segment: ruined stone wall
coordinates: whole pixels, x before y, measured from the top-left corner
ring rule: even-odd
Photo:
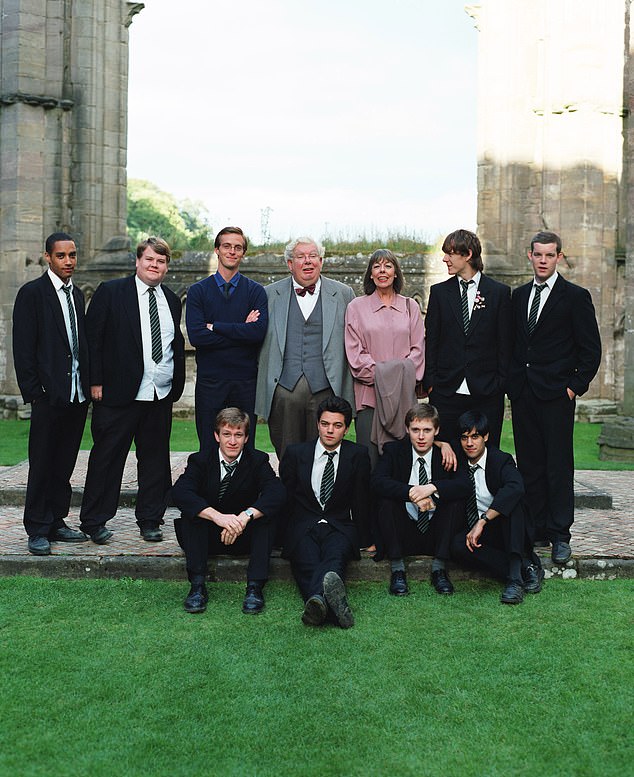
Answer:
[[[602,367],[587,396],[623,400],[623,288],[627,213],[623,174],[624,167],[623,110],[624,36],[628,3],[623,0],[485,0],[478,6],[469,8],[479,30],[478,143],[478,232],[483,242],[486,271],[514,286],[531,279],[526,253],[532,235],[540,229],[553,230],[562,236],[566,258],[560,271],[566,278],[590,289],[597,311],[604,350]]]
[[[114,236],[126,234],[126,190],[128,27],[133,14],[143,5],[119,0],[0,0],[0,296],[0,392],[17,393],[11,357],[11,319],[13,303],[19,286],[43,272],[43,244],[47,235],[58,230],[69,231],[77,240],[80,265]]]

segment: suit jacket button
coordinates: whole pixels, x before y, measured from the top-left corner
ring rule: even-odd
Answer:
[[[527,362],[526,367],[530,367],[530,363],[528,363]]]

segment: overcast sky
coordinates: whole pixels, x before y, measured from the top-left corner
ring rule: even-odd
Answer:
[[[361,232],[377,240],[390,229],[431,239],[458,227],[476,227],[476,30],[462,3],[453,0],[191,0],[148,0],[130,27],[129,132],[128,176],[150,180],[177,197],[202,201],[209,210],[214,229],[231,223],[244,227],[253,241],[260,242],[262,210],[270,207],[269,230],[275,240],[304,234],[352,237]]]

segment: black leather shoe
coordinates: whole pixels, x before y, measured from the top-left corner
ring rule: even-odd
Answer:
[[[431,572],[431,583],[438,594],[450,595],[454,593],[454,587],[448,576],[446,570],[437,570]]]
[[[323,597],[319,595],[314,595],[306,601],[302,617],[302,621],[305,625],[318,626],[323,624],[327,615],[327,606]]]
[[[341,628],[346,629],[354,626],[354,617],[347,601],[345,586],[340,576],[332,570],[325,574],[323,582],[324,594],[327,603],[334,616],[335,620]]]
[[[113,532],[109,530],[103,525],[102,525],[90,533],[90,537],[93,542],[97,544],[104,544],[113,536]]]
[[[40,535],[29,537],[28,542],[28,549],[31,554],[36,555],[49,555],[51,552],[51,547],[48,538]]]
[[[568,542],[559,541],[553,543],[552,552],[551,556],[553,563],[560,565],[565,564],[571,557],[571,548]]]
[[[517,581],[510,580],[507,584],[500,597],[500,602],[504,604],[514,605],[522,603],[524,598],[524,587]]]
[[[255,614],[260,612],[263,610],[265,603],[262,588],[258,583],[248,583],[242,607],[242,612],[246,614]]]
[[[409,594],[409,590],[406,578],[405,572],[401,570],[391,572],[391,579],[389,589],[390,594],[397,596],[405,596]]]
[[[55,530],[49,537],[49,541],[70,542],[83,542],[88,540],[88,536],[81,531],[74,530],[64,525]]]
[[[192,583],[189,593],[184,602],[184,608],[187,613],[201,613],[205,611],[207,607],[208,598],[208,594],[206,586],[204,583]]]
[[[523,588],[526,593],[536,594],[540,592],[542,588],[542,582],[544,578],[544,572],[542,568],[537,566],[538,565],[530,564],[523,572]]]
[[[148,542],[159,542],[163,540],[163,535],[161,529],[158,527],[150,527],[146,528],[143,528],[139,531],[143,539]]]
[[[536,548],[547,548],[550,546],[550,542],[548,540],[544,539],[538,539],[534,541],[533,546]]]

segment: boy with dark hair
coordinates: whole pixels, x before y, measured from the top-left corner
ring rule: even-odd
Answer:
[[[494,280],[483,273],[480,242],[476,234],[465,230],[457,230],[446,237],[442,248],[449,279],[431,287],[425,320],[425,372],[422,383],[429,393],[431,403],[437,407],[441,421],[441,438],[459,447],[456,421],[461,414],[469,410],[482,410],[490,420],[490,431],[493,442],[499,445],[503,418],[505,388],[511,349],[511,315],[509,287]]]
[[[452,538],[451,556],[466,565],[480,567],[507,582],[499,600],[505,604],[520,604],[523,600],[524,592],[539,593],[544,575],[539,558],[532,552],[532,528],[528,511],[524,502],[524,487],[522,478],[511,456],[492,445],[488,445],[489,435],[488,421],[485,415],[477,411],[471,411],[462,415],[458,421],[462,449],[464,456],[463,465],[467,470],[471,483],[470,493],[462,517],[462,529]]]
[[[344,398],[332,396],[323,400],[318,407],[317,439],[287,446],[280,465],[280,476],[287,491],[287,513],[288,521],[283,556],[290,559],[292,570],[305,603],[301,620],[307,625],[320,626],[329,619],[342,628],[354,626],[354,618],[348,604],[344,582],[346,566],[351,558],[359,558],[359,548],[368,545],[366,523],[367,516],[370,468],[369,454],[364,446],[344,440],[352,420],[352,407]]]

